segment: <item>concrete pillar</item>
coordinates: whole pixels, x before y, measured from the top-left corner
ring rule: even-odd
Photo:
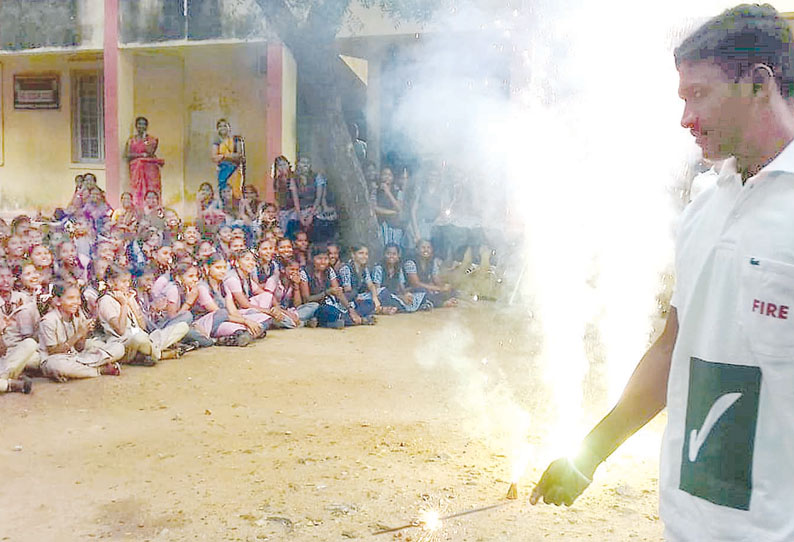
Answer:
[[[118,92],[119,88],[119,50],[118,43],[119,29],[118,0],[104,0],[104,31],[103,52],[104,74],[104,110],[105,162],[106,186],[106,197],[111,206],[118,206],[121,189],[120,182],[120,147],[118,118],[119,112]]]
[[[281,112],[282,123],[281,128],[281,153],[294,163],[296,159],[297,145],[297,65],[294,57],[288,48],[282,47],[282,79]]]
[[[268,42],[266,56],[267,63],[266,86],[266,149],[267,164],[272,165],[276,157],[282,154],[282,100],[283,44]],[[265,182],[266,187],[264,197],[265,201],[272,202],[275,198],[270,177],[269,165]]]
[[[381,128],[381,64],[379,60],[371,57],[368,61],[366,117],[367,131],[366,129],[367,144],[367,153],[368,159],[379,165],[380,161]]]

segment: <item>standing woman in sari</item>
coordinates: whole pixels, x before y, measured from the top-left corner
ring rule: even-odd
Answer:
[[[159,142],[157,138],[147,133],[148,121],[145,117],[138,117],[135,122],[136,134],[128,139],[125,156],[129,163],[130,179],[133,195],[133,200],[136,207],[143,207],[146,192],[153,191],[161,195],[161,181],[160,168],[165,162],[155,156]]]
[[[216,122],[217,134],[213,140],[212,151],[212,158],[217,167],[218,193],[220,194],[230,184],[235,198],[239,199],[241,196],[241,174],[240,167],[244,161],[244,157],[235,147],[234,137],[231,134],[231,127],[228,121],[222,118]]]

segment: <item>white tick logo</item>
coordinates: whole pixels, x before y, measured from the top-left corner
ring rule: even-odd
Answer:
[[[737,392],[724,394],[717,399],[710,409],[699,431],[695,429],[691,430],[690,435],[688,453],[688,458],[690,462],[694,462],[697,458],[700,449],[716,423],[733,404],[740,398],[742,394]]]

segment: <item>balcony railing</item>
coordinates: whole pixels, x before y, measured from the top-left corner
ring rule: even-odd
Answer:
[[[173,40],[252,39],[265,37],[265,25],[262,11],[256,0],[119,0],[120,39],[121,43],[154,43]],[[101,35],[102,18],[95,15],[102,10],[103,0],[0,0],[0,50],[12,51],[54,47],[101,46],[101,40],[91,39]]]
[[[264,19],[261,9],[255,0],[152,0],[145,2],[138,0],[120,0],[121,38],[122,43],[146,43],[173,40],[243,39],[264,37]]]
[[[0,50],[20,50],[47,47],[66,47],[79,45],[80,41],[78,18],[78,0],[1,0],[0,5]]]

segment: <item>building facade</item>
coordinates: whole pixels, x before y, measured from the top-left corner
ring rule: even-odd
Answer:
[[[92,171],[114,206],[121,192],[129,188],[128,166],[123,156],[126,140],[133,134],[135,117],[144,116],[149,120],[149,132],[160,139],[157,156],[166,162],[162,168],[163,202],[190,215],[190,203],[200,183],[216,179],[210,152],[217,119],[229,119],[233,133],[246,137],[247,182],[256,185],[262,195],[273,159],[281,153],[294,160],[297,143],[296,101],[298,72],[291,52],[270,33],[255,1],[192,0],[44,0],[33,3],[20,0],[0,3],[0,209],[51,209],[69,202],[75,174]]]

